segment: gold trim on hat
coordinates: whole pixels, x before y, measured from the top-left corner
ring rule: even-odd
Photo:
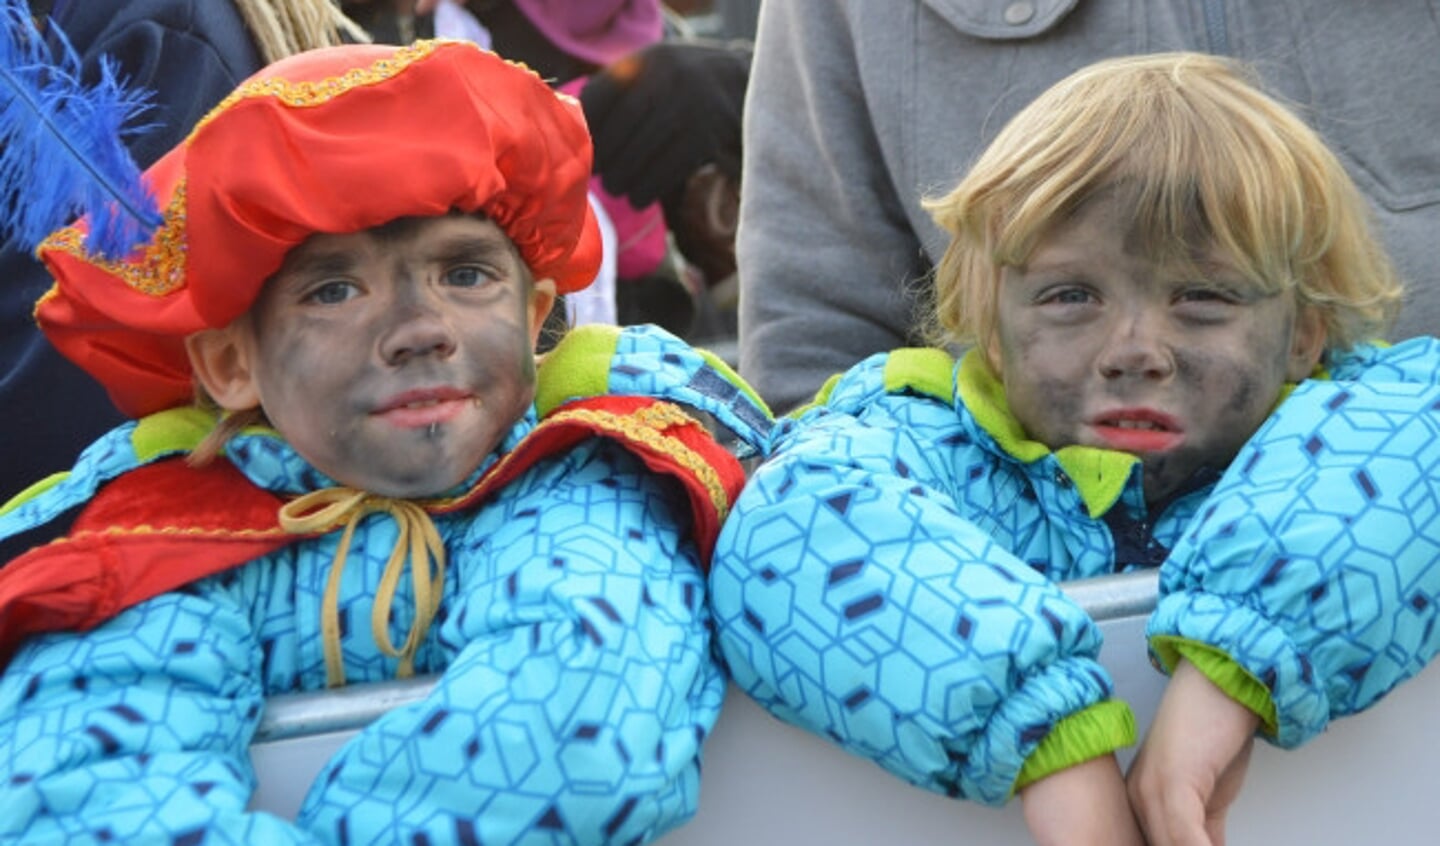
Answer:
[[[267,77],[256,78],[243,84],[222,100],[196,124],[189,134],[190,139],[219,114],[244,99],[272,97],[290,106],[306,107],[319,105],[354,89],[383,82],[398,74],[411,64],[426,57],[444,42],[431,40],[417,42],[397,49],[388,57],[375,62],[367,68],[353,68],[340,76],[314,81],[292,82],[281,78]]]
[[[185,181],[182,177],[177,183],[159,226],[151,240],[143,246],[143,256],[138,260],[113,261],[92,253],[85,248],[86,234],[76,226],[65,227],[48,236],[38,248],[69,254],[120,279],[130,288],[153,297],[162,297],[184,287],[186,268],[185,229]],[[351,69],[342,75],[317,81],[292,82],[277,78],[259,78],[242,85],[210,110],[189,133],[185,145],[208,123],[241,100],[262,97],[273,97],[290,106],[302,107],[319,105],[353,89],[385,81],[434,51],[439,42],[428,41],[404,47],[367,67]]]
[[[49,250],[68,254],[96,267],[121,280],[130,288],[153,297],[163,297],[184,287],[186,272],[186,184],[183,177],[178,180],[159,227],[137,260],[113,261],[85,249],[86,234],[74,225],[55,231],[42,242],[36,252]],[[353,68],[340,75],[319,80],[294,82],[276,77],[255,78],[243,84],[211,109],[192,129],[183,143],[187,145],[211,121],[243,100],[270,97],[288,106],[303,108],[321,105],[352,90],[381,83],[396,76],[413,64],[425,58],[442,46],[455,43],[474,44],[445,39],[430,39],[402,47],[367,67]],[[508,64],[536,73],[523,63],[505,60]],[[557,93],[557,97],[567,100],[573,99]]]
[[[52,251],[69,254],[121,280],[130,288],[153,297],[160,297],[184,287],[186,262],[185,231],[185,212],[186,184],[183,178],[176,184],[160,225],[149,242],[143,245],[143,258],[137,261],[124,260],[113,261],[88,251],[85,247],[86,233],[74,225],[55,231],[41,243],[36,252]]]

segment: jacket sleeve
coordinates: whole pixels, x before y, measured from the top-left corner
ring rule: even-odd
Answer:
[[[697,807],[700,747],[719,713],[725,678],[710,653],[704,583],[687,530],[682,496],[671,482],[645,471],[637,459],[607,441],[593,440],[524,474],[475,518],[464,549],[453,549],[451,566],[461,568],[459,589],[440,626],[439,639],[454,657],[426,700],[387,713],[349,742],[317,779],[298,817],[301,824],[328,838],[338,831],[383,831],[392,842],[524,842],[631,843],[651,840],[689,818]]]
[[[1244,447],[1162,569],[1160,601],[1148,627],[1152,652],[1166,670],[1181,656],[1193,659],[1214,681],[1261,716],[1266,736],[1282,747],[1297,747],[1325,729],[1330,719],[1362,711],[1423,667],[1440,647],[1435,620],[1440,587],[1440,493],[1434,484],[1440,469],[1440,344],[1428,339],[1411,341],[1386,350],[1367,348],[1334,370],[1335,380],[1303,382]]]
[[[710,580],[720,646],[735,683],[779,718],[820,734],[910,782],[941,793],[999,805],[1010,796],[1028,758],[1061,720],[1088,724],[1060,768],[1134,742],[1128,707],[1108,700],[1113,686],[1096,659],[1101,639],[1094,622],[1051,583],[964,518],[956,504],[960,481],[946,465],[937,418],[955,415],[947,406],[892,396],[857,417],[825,409],[811,411],[781,435],[774,455],[756,470],[722,531]],[[927,421],[906,411],[938,408]]]
[[[29,843],[112,842],[132,844],[217,843],[309,843],[308,835],[269,815],[245,812],[255,782],[247,751],[264,703],[259,679],[260,651],[251,634],[247,616],[221,592],[173,592],[133,607],[88,633],[37,636],[20,648],[0,682],[0,841]]]
[[[905,218],[904,203],[916,187],[904,184],[902,198],[886,165],[856,61],[853,40],[866,35],[852,30],[847,4],[824,0],[792,0],[762,5],[743,123],[742,198],[736,250],[744,294],[739,301],[740,370],[778,414],[810,399],[828,377],[843,371],[867,355],[905,345],[913,319],[913,302],[905,295],[903,281],[920,278],[928,270],[919,241]]]

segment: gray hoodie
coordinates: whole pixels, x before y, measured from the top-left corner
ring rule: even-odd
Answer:
[[[1319,129],[1374,207],[1380,232],[1410,290],[1393,338],[1440,332],[1440,51],[1440,20],[1433,0],[1228,2],[1215,0],[778,0],[763,3],[744,121],[744,164],[738,254],[740,281],[740,370],[778,413],[808,399],[828,377],[872,353],[912,343],[927,275],[947,241],[920,206],[920,198],[951,188],[1009,118],[1047,87],[1081,66],[1115,55],[1183,49],[1224,53],[1252,63],[1269,89]]]

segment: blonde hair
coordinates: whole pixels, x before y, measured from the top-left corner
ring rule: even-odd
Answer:
[[[1383,333],[1398,310],[1402,289],[1391,262],[1372,231],[1366,202],[1322,139],[1293,113],[1259,90],[1236,62],[1203,54],[1167,53],[1107,60],[1081,69],[1046,91],[1008,123],[954,190],[922,203],[952,240],[936,268],[932,334],[937,342],[989,344],[996,329],[996,298],[1004,266],[1023,266],[1039,238],[1097,193],[1119,185],[1136,198],[1139,232],[1166,257],[1182,259],[1199,234],[1224,252],[1242,273],[1269,294],[1294,289],[1301,306],[1318,309],[1327,332],[1327,347],[1343,349]]]
[[[370,35],[340,11],[337,0],[236,0],[236,4],[266,64],[309,49],[342,44],[342,34],[357,42],[370,42]]]

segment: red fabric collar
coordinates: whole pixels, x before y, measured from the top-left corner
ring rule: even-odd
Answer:
[[[0,569],[0,667],[26,637],[40,632],[91,629],[131,606],[210,575],[230,569],[302,538],[279,528],[280,497],[255,486],[228,461],[193,469],[181,458],[169,458],[128,472],[103,487],[85,508],[66,537],[31,550]],[[673,405],[648,398],[604,397],[573,402],[556,410],[462,496],[426,504],[428,510],[442,514],[476,506],[546,456],[560,453],[588,437],[603,436],[620,442],[651,469],[677,479],[684,488],[694,517],[693,535],[706,569],[721,524],[745,480],[741,465],[694,420]]]

